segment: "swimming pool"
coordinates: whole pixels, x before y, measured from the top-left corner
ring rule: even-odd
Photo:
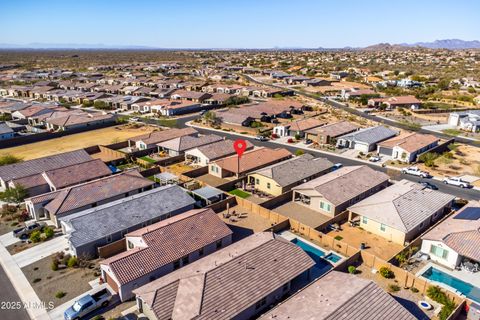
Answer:
[[[422,276],[432,281],[438,282],[446,285],[458,291],[467,297],[477,302],[480,302],[480,289],[470,284],[437,269],[433,267],[429,267],[422,275]]]
[[[332,264],[328,262],[330,261],[335,263],[342,258],[332,253],[325,255],[324,251],[312,246],[309,244],[297,238],[295,238],[290,241],[295,244],[301,248],[315,261],[316,265],[312,269],[311,274],[314,279],[319,277],[324,274],[328,271],[333,268]]]

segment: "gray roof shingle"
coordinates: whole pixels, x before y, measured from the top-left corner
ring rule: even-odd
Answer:
[[[394,130],[387,128],[383,126],[376,126],[378,127],[373,127],[362,129],[358,131],[342,136],[338,139],[343,139],[357,142],[361,142],[369,144],[374,144],[392,137],[398,134],[398,132]]]

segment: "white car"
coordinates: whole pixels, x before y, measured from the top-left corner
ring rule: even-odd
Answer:
[[[382,159],[378,156],[371,156],[369,159],[370,162],[377,162],[381,160]]]
[[[417,167],[410,167],[406,168],[403,168],[401,172],[405,174],[407,174],[417,176],[424,178],[428,178],[430,175],[429,173],[421,170]]]
[[[445,184],[457,186],[463,188],[469,188],[470,186],[469,182],[464,181],[459,177],[447,177],[443,179],[443,181]]]
[[[133,117],[128,120],[131,122],[139,122],[140,119],[137,117]]]

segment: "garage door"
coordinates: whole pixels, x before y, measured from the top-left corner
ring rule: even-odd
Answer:
[[[379,154],[390,156],[392,156],[393,149],[383,147],[379,147]]]

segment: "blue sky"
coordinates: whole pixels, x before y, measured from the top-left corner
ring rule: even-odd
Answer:
[[[426,41],[453,38],[468,40],[480,40],[480,1],[476,0],[415,0],[379,1],[367,0],[252,0],[233,1],[227,0],[178,0],[174,1],[124,0],[62,0],[0,0],[0,43],[15,44],[42,43],[68,43],[118,45],[141,45],[168,48],[261,48],[284,47],[326,47],[363,46],[384,42],[396,43]]]

